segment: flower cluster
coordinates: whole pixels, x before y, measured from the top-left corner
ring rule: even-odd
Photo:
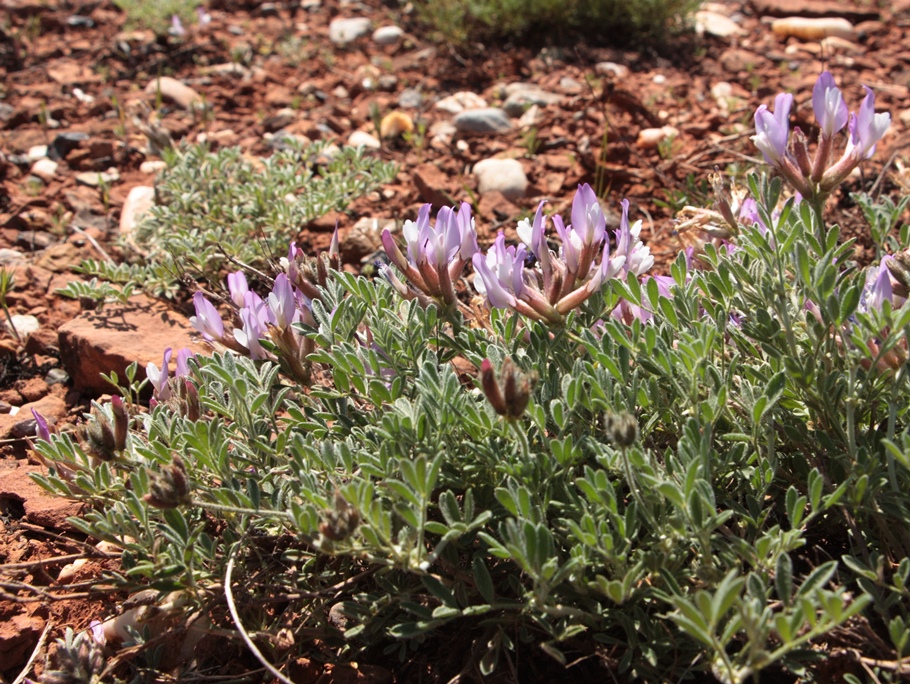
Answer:
[[[164,351],[162,367],[159,369],[155,363],[146,364],[146,375],[153,389],[153,394],[150,404],[151,408],[160,403],[170,403],[182,413],[192,420],[198,419],[200,411],[197,387],[190,379],[191,374],[188,362],[194,355],[190,349],[186,348],[180,349],[176,355],[176,365],[174,378],[170,378],[169,367],[170,361],[173,355],[173,349],[169,347]]]
[[[431,204],[426,204],[420,209],[416,222],[408,220],[403,225],[402,232],[406,242],[407,257],[401,252],[388,229],[382,232],[382,244],[390,260],[404,275],[410,285],[400,281],[391,270],[384,266],[380,267],[383,274],[403,296],[409,299],[417,298],[423,304],[427,304],[432,300],[446,308],[455,307],[458,301],[454,284],[461,276],[465,265],[479,252],[475,227],[470,205],[464,202],[457,211],[447,207],[440,209],[434,226],[430,222]]]
[[[430,204],[421,208],[417,222],[406,221],[403,231],[407,246],[407,257],[398,249],[389,231],[383,232],[383,245],[391,260],[405,276],[407,284],[400,281],[390,269],[384,268],[383,273],[403,296],[418,299],[425,304],[433,300],[448,308],[458,304],[454,284],[470,259],[475,269],[474,286],[491,308],[510,308],[532,319],[555,325],[563,324],[567,313],[580,305],[612,278],[632,273],[637,277],[645,273],[655,262],[648,249],[640,240],[641,221],[629,224],[627,199],[623,201],[620,226],[614,233],[616,247],[612,256],[605,215],[590,185],[582,184],[573,199],[570,224],[566,225],[559,214],[552,217],[561,246],[557,255],[547,244],[544,202],[539,205],[533,221],[522,220],[517,227],[521,245],[506,245],[504,233],[500,232],[485,255],[479,249],[470,207],[464,203],[457,212],[446,207],[439,211],[434,228],[430,224]]]
[[[286,273],[280,273],[274,280],[271,293],[264,299],[250,289],[243,272],[234,272],[227,277],[230,300],[237,307],[240,326],[228,332],[216,307],[198,290],[193,297],[196,315],[190,318],[191,323],[207,341],[220,344],[233,351],[250,356],[253,360],[264,359],[277,360],[293,378],[305,383],[310,381],[310,365],[306,358],[314,349],[313,342],[295,330],[294,324],[299,323],[315,326],[310,298],[294,285]],[[272,351],[263,347],[262,340],[270,340]],[[296,263],[292,247],[290,264]]]
[[[766,105],[761,105],[754,115],[756,134],[752,139],[768,163],[776,167],[798,192],[807,198],[819,200],[824,198],[862,162],[873,155],[876,146],[890,126],[891,119],[889,113],[875,113],[875,96],[871,89],[865,86],[866,95],[857,113],[851,113],[830,72],[825,71],[819,77],[813,89],[812,102],[815,115],[819,125],[819,138],[814,158],[810,159],[805,134],[797,127],[790,136],[789,117],[794,97],[788,93],[776,96],[773,113]],[[839,160],[831,164],[835,135],[846,127],[849,132],[847,144]]]

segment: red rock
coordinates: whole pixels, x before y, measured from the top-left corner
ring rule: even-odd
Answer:
[[[447,190],[450,182],[448,175],[435,164],[426,163],[416,167],[412,173],[414,182],[422,199],[431,204],[437,209],[443,206],[447,206],[453,203]]]
[[[73,381],[74,387],[90,394],[100,394],[113,391],[111,385],[101,378],[101,373],[109,374],[113,371],[123,381],[127,366],[136,361],[140,368],[138,379],[144,378],[144,368],[150,361],[160,367],[165,348],[172,347],[175,351],[187,347],[198,353],[207,353],[207,349],[185,316],[171,310],[162,303],[142,295],[132,297],[127,305],[109,304],[100,311],[84,312],[58,329],[61,360]]]
[[[34,409],[47,419],[49,424],[55,424],[66,416],[66,403],[60,398],[52,394],[48,394],[35,402],[21,403],[19,410],[14,415],[13,413],[0,415],[0,439],[20,438],[35,435],[35,419],[30,409]],[[14,403],[6,399],[10,404]]]
[[[520,215],[522,210],[514,204],[500,192],[498,190],[485,193],[482,195],[477,209],[477,216],[481,217],[489,222],[498,221],[503,221]]]
[[[202,105],[202,97],[194,89],[171,77],[163,76],[161,77],[152,79],[147,85],[144,92],[148,94],[156,95],[160,93],[162,97],[172,100],[185,109],[189,109]]]
[[[45,620],[37,616],[30,616],[24,613],[18,613],[0,622],[0,660],[3,664],[4,669],[21,667],[27,660],[29,655],[36,645],[45,626]]]
[[[49,494],[30,478],[30,473],[46,474],[47,470],[43,466],[25,465],[20,461],[8,459],[0,462],[0,500],[18,502],[24,510],[26,521],[49,529],[70,530],[75,529],[66,521],[68,517],[79,516],[83,505],[79,502]]]
[[[48,394],[49,388],[46,382],[41,377],[35,377],[25,380],[21,380],[16,383],[16,388],[22,396],[28,402],[36,402],[43,397]]]

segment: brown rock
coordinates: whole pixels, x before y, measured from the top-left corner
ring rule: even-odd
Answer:
[[[89,67],[70,60],[58,60],[47,67],[46,71],[48,75],[53,81],[70,86],[101,81],[100,76],[92,72]]]
[[[40,354],[46,354],[57,350],[58,338],[56,330],[49,328],[43,327],[31,334],[26,342],[25,347],[26,353],[31,355]]]
[[[36,430],[36,425],[32,410],[33,409],[42,414],[51,426],[62,420],[66,415],[66,403],[60,398],[52,394],[48,394],[42,398],[31,403],[23,403],[15,414],[8,414],[0,415],[0,439],[7,439],[11,438],[20,439],[33,436]]]
[[[206,353],[206,349],[185,316],[170,310],[167,306],[143,295],[132,297],[127,305],[109,304],[100,311],[84,312],[58,329],[62,361],[76,388],[92,394],[102,394],[113,389],[99,374],[115,372],[123,380],[128,365],[135,361],[140,366],[139,379],[144,378],[144,368],[150,361],[160,367],[164,350],[169,347],[178,350],[187,346],[197,353]]]
[[[413,170],[413,179],[422,199],[437,208],[454,204],[450,194],[447,189],[449,185],[449,176],[435,164],[425,163]]]
[[[343,226],[347,221],[347,216],[342,212],[332,210],[323,215],[316,218],[309,222],[307,226],[311,231],[318,232],[334,232],[336,226]]]
[[[0,622],[0,662],[11,668],[17,668],[22,666],[37,643],[46,623],[41,617],[18,613]]]
[[[271,87],[268,91],[265,98],[267,105],[282,107],[289,105],[294,99],[294,94],[291,89],[284,86],[279,86],[275,87]]]
[[[495,219],[501,222],[520,215],[522,210],[507,198],[500,191],[490,191],[481,196],[477,209],[478,216],[490,221]]]
[[[161,96],[174,102],[184,109],[189,109],[201,106],[203,101],[201,96],[194,89],[171,77],[164,76],[153,79],[149,82],[145,89],[146,94],[156,95],[160,92]]]
[[[47,383],[41,377],[34,377],[26,380],[21,380],[16,383],[16,388],[22,396],[28,402],[36,402],[47,394],[49,390]]]
[[[381,246],[381,237],[383,230],[387,228],[394,232],[395,227],[394,220],[363,217],[354,224],[350,230],[342,238],[340,244],[342,259],[345,263],[360,263],[362,259],[378,250]]]
[[[24,509],[25,519],[29,522],[49,529],[70,530],[75,529],[67,522],[66,518],[80,515],[83,505],[79,502],[48,494],[30,477],[31,473],[47,474],[45,466],[25,465],[20,461],[6,460],[0,463],[0,500],[17,503]]]
[[[34,265],[46,270],[56,273],[69,272],[72,266],[77,265],[81,260],[81,256],[77,247],[70,243],[66,242],[52,245],[35,258]]]
[[[20,406],[24,401],[19,392],[14,389],[7,389],[3,390],[0,390],[0,403],[11,406]]]

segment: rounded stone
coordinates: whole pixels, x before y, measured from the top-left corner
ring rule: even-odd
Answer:
[[[404,35],[404,31],[400,27],[392,25],[377,28],[372,35],[372,40],[379,45],[394,45]]]
[[[454,123],[459,132],[490,134],[509,132],[512,128],[512,123],[505,111],[494,107],[466,110],[454,116]]]
[[[473,172],[478,179],[478,189],[481,195],[495,191],[499,192],[508,199],[513,201],[522,198],[525,194],[529,183],[528,179],[520,162],[514,159],[485,159],[474,165]]]
[[[338,45],[345,45],[356,40],[369,32],[370,24],[370,19],[363,17],[355,18],[337,18],[332,21],[329,26],[329,38],[332,43]]]

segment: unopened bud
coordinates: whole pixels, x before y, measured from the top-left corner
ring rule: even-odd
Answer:
[[[185,417],[189,420],[195,422],[200,418],[201,412],[201,407],[198,395],[198,391],[193,383],[188,380],[184,380],[184,388],[182,393],[185,404]]]
[[[807,177],[811,174],[812,166],[809,156],[807,142],[807,138],[799,127],[795,127],[791,137],[791,147],[793,155],[802,174]]]
[[[31,410],[36,422],[36,438],[50,442],[50,429],[47,421],[42,414],[35,409],[33,407]]]
[[[739,225],[730,205],[729,200],[724,189],[722,177],[720,173],[716,172],[709,175],[709,179],[712,185],[715,196],[715,208],[722,216],[732,232],[732,235],[736,235],[739,230]]]
[[[607,413],[605,416],[605,427],[608,439],[616,445],[622,448],[628,447],[635,443],[638,438],[638,423],[636,418],[631,413],[625,412],[620,413]]]
[[[885,261],[887,267],[891,276],[896,280],[900,287],[894,287],[895,294],[906,297],[910,289],[910,251],[904,250],[893,255],[893,258]]]
[[[326,538],[332,541],[340,541],[350,536],[356,529],[360,521],[359,513],[354,507],[350,505],[340,492],[336,489],[334,497],[334,508],[324,510],[323,519],[319,525],[319,531]]]
[[[160,473],[154,474],[150,483],[150,492],[143,497],[146,503],[156,508],[167,509],[176,508],[191,503],[189,484],[185,465],[180,456],[175,454],[171,464],[162,469]]]
[[[110,461],[116,457],[117,445],[114,429],[108,416],[102,407],[93,401],[91,415],[85,433],[87,440],[87,449],[91,454],[104,461]]]
[[[508,356],[503,362],[498,380],[489,359],[484,359],[481,366],[481,384],[485,395],[497,414],[501,415],[510,420],[515,420],[523,414],[530,400],[534,375],[523,373]]]
[[[129,426],[129,414],[120,396],[114,396],[111,401],[111,405],[113,417],[113,427],[114,445],[116,451],[123,451],[126,447],[127,438]]]

